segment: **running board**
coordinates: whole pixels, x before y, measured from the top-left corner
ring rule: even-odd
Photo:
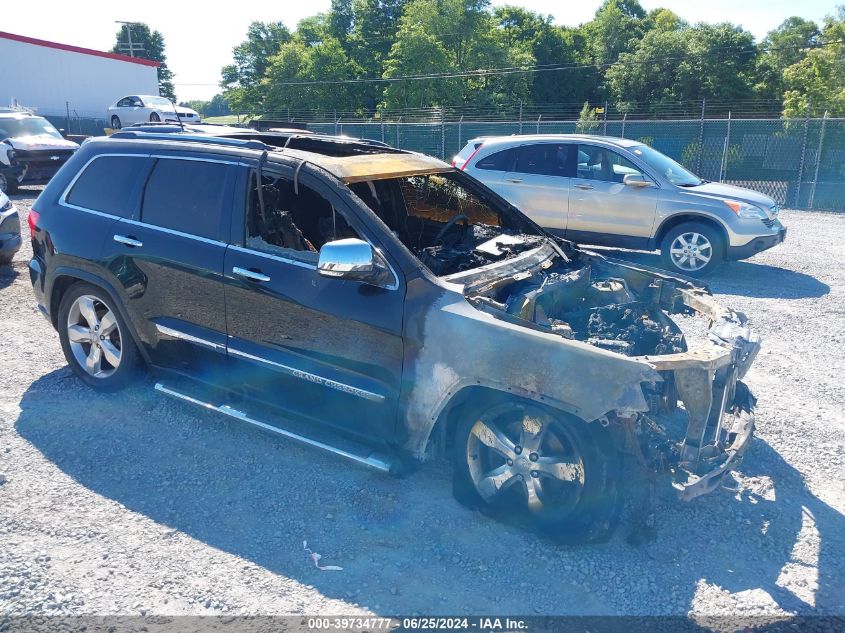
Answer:
[[[244,412],[226,405],[216,405],[176,390],[157,381],[155,385],[155,390],[172,397],[228,416],[282,436],[302,444],[328,452],[382,472],[391,472],[393,464],[390,460],[374,453],[365,454],[343,449],[297,433],[277,427],[253,418]]]

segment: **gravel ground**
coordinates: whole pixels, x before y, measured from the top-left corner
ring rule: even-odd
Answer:
[[[747,261],[724,266],[711,280],[713,290],[728,304],[749,314],[765,344],[747,380],[759,399],[757,436],[736,479],[737,492],[722,491],[685,505],[666,493],[658,499],[658,533],[654,540],[638,547],[626,544],[624,526],[607,545],[556,547],[533,535],[492,521],[457,504],[451,497],[449,475],[432,466],[401,480],[383,476],[157,395],[149,382],[118,394],[100,395],[82,386],[67,369],[55,332],[36,311],[27,273],[28,242],[10,267],[0,267],[0,317],[3,323],[0,410],[0,616],[31,614],[413,614],[724,614],[845,614],[845,488],[843,484],[845,408],[845,275],[839,246],[845,241],[845,215],[784,211],[782,217],[790,232],[786,244]],[[303,552],[303,540],[323,555],[322,564],[343,566],[343,571],[318,571]],[[15,196],[23,223],[37,190]],[[633,255],[655,265],[656,256]]]

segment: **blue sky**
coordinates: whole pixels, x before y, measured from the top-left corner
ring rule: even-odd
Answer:
[[[169,65],[176,75],[176,88],[179,99],[207,99],[217,92],[220,68],[231,60],[231,49],[243,39],[248,25],[253,20],[281,20],[291,27],[304,17],[328,9],[331,0],[313,0],[306,2],[259,0],[219,8],[207,3],[176,4],[172,6],[197,6],[196,15],[178,8],[171,12],[158,3],[138,2],[122,4],[104,0],[89,0],[81,5],[63,0],[43,0],[38,3],[38,16],[33,16],[32,3],[11,1],[4,3],[0,30],[33,37],[107,51],[114,43],[115,20],[143,21],[162,32],[165,38]],[[818,21],[834,11],[837,1],[805,0],[709,0],[692,2],[688,0],[639,0],[647,10],[659,7],[669,8],[690,22],[715,22],[728,21],[740,24],[759,39],[789,16],[796,15]],[[506,2],[494,0],[495,5],[514,4],[554,16],[556,23],[575,26],[591,19],[602,0],[513,0]]]

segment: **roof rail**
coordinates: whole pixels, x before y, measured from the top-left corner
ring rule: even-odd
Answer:
[[[131,130],[121,130],[112,134],[109,138],[121,139],[163,140],[187,142],[235,147],[260,150],[273,150],[274,148],[262,142],[254,140],[237,139],[206,135],[196,135],[176,133],[167,133],[147,132]]]

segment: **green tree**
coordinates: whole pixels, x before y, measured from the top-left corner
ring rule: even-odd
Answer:
[[[173,81],[173,74],[166,65],[165,44],[163,36],[158,30],[152,31],[146,23],[123,24],[116,35],[116,43],[111,52],[126,54],[129,37],[127,30],[131,28],[131,39],[135,56],[153,61],[159,62],[158,72],[159,94],[175,102],[175,93]]]
[[[605,0],[597,11],[593,20],[584,25],[586,41],[595,62],[600,65],[615,62],[621,54],[632,50],[645,31],[645,21],[646,13],[637,0]]]
[[[581,133],[591,133],[598,129],[599,125],[599,121],[598,114],[595,108],[591,108],[589,102],[584,102],[583,106],[579,114],[579,118],[576,127],[576,132]]]
[[[247,33],[247,39],[233,49],[233,62],[222,69],[221,87],[224,91],[224,97],[235,110],[255,110],[261,105],[263,94],[261,83],[269,65],[270,58],[279,52],[280,48],[291,39],[291,34],[282,22],[263,22],[255,21],[250,24]]]
[[[819,41],[820,47],[808,51],[802,59],[784,70],[783,77],[785,86],[783,116],[787,117],[808,116],[822,116],[826,111],[832,116],[845,116],[845,43],[845,6],[839,6],[836,15],[826,17]]]
[[[768,33],[760,45],[761,52],[757,64],[757,83],[754,90],[761,98],[776,99],[782,98],[784,90],[783,74],[785,69],[803,60],[808,50],[817,44],[820,33],[818,25],[814,22],[798,17],[790,17],[775,29]]]
[[[736,101],[752,97],[751,84],[754,74],[756,52],[752,35],[739,27],[726,23],[715,25],[703,24],[672,30],[655,29],[646,33],[633,52],[620,54],[619,63],[607,69],[606,80],[611,96],[620,104],[631,102],[656,105],[705,99],[717,101]]]
[[[361,99],[355,84],[329,83],[317,83],[327,81],[342,81],[356,78],[360,73],[360,68],[350,60],[339,41],[327,35],[322,41],[309,45],[297,38],[283,45],[279,53],[272,58],[262,85],[265,110],[278,112],[299,109],[318,110],[325,114],[336,110],[341,111],[358,109]]]

